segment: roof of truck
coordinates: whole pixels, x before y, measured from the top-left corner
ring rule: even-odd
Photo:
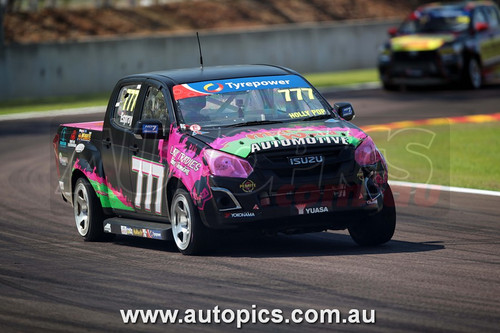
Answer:
[[[195,82],[227,79],[236,78],[260,76],[267,76],[282,75],[297,74],[295,71],[282,67],[271,65],[233,65],[229,66],[216,66],[181,69],[160,71],[129,76],[130,77],[143,77],[155,79],[166,83],[172,85]]]

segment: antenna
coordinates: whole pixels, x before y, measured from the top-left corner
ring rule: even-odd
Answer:
[[[197,31],[196,33],[198,44],[200,56],[200,62],[201,68],[203,71],[203,59],[201,45],[199,37],[199,33]]]

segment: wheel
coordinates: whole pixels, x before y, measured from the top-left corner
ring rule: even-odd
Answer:
[[[188,192],[183,189],[177,189],[173,197],[171,208],[171,217],[172,235],[177,247],[182,254],[187,255],[191,255],[200,254],[207,249],[209,235],[208,230],[202,222]]]
[[[400,87],[397,85],[391,84],[386,81],[382,81],[382,85],[385,90],[390,91],[395,91],[399,90]]]
[[[94,241],[105,240],[107,238],[103,230],[103,223],[104,215],[99,201],[89,181],[85,178],[79,178],[75,184],[73,204],[76,227],[79,233],[84,239],[86,241]]]
[[[362,246],[376,246],[388,242],[392,237],[394,233],[396,224],[396,211],[392,191],[389,186],[384,193],[384,207],[380,212],[360,222],[349,227],[348,230],[353,240],[358,244]]]
[[[469,89],[479,89],[482,85],[482,78],[481,67],[479,63],[477,58],[470,58],[467,62],[465,67],[464,78],[465,87]]]

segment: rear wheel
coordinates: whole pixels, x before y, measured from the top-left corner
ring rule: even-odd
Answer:
[[[394,233],[396,224],[396,211],[392,191],[389,186],[384,193],[384,207],[380,212],[348,228],[348,230],[353,240],[358,244],[364,246],[376,246],[388,242],[392,237]]]
[[[97,241],[106,239],[103,229],[103,222],[104,216],[101,205],[91,185],[87,179],[83,178],[79,178],[75,185],[73,203],[75,221],[78,232],[86,241]]]
[[[192,255],[199,254],[206,250],[209,239],[208,229],[203,224],[188,192],[183,189],[177,189],[173,197],[171,208],[171,216],[172,234],[177,247],[182,254],[187,255]]]

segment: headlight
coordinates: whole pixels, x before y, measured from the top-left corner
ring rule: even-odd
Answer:
[[[456,61],[460,55],[463,49],[463,45],[460,43],[453,43],[455,44],[445,46],[440,49],[439,52],[441,59],[445,62],[447,62]]]
[[[391,54],[389,45],[385,44],[386,45],[381,45],[378,50],[379,52],[379,62],[384,63],[390,62],[391,58]]]
[[[245,160],[237,157],[233,155],[227,154],[216,150],[208,149],[204,151],[204,156],[209,168],[212,175],[217,176],[227,177],[246,178],[253,172],[253,169],[249,163]]]
[[[373,141],[370,137],[366,137],[366,139],[359,145],[355,151],[355,159],[357,163],[361,166],[366,166],[373,165],[380,161],[385,162],[382,156],[376,147]]]
[[[357,148],[355,151],[355,159],[358,164],[362,167],[365,177],[371,178],[377,185],[381,186],[387,182],[387,165],[385,160],[383,156],[379,151],[370,137],[367,137]]]

